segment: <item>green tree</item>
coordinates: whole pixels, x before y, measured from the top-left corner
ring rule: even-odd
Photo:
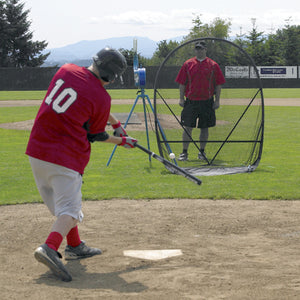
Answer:
[[[300,65],[300,50],[299,52],[300,46],[300,26],[292,26],[288,25],[283,29],[283,33],[285,45],[285,50],[284,54],[285,58],[285,64],[288,65]]]
[[[190,33],[184,38],[184,41],[187,41],[199,38],[213,38],[228,39],[230,30],[231,22],[220,18],[216,18],[210,23],[204,24],[201,20],[200,16],[195,17],[192,21],[194,25],[191,29]],[[218,63],[223,64],[224,66],[228,59],[229,58],[224,56],[225,49],[230,47],[227,45],[222,45],[219,43],[207,42],[207,50],[208,56],[212,58],[218,62]],[[185,47],[179,51],[177,61],[181,64],[184,58],[194,56],[194,44],[189,47]]]
[[[171,41],[163,40],[157,44],[157,48],[153,55],[152,59],[150,61],[151,64],[154,65],[160,65],[168,55],[168,54],[176,48],[179,44],[177,41],[169,40]],[[168,62],[171,63],[173,62]]]
[[[0,19],[1,33],[3,28],[3,34],[1,35],[0,64],[1,67],[36,67],[42,65],[49,55],[50,53],[44,54],[40,53],[49,45],[46,41],[32,41],[33,34],[30,30],[31,23],[28,19],[29,10],[24,10],[24,3],[19,3],[19,0],[7,0],[0,2]]]
[[[134,53],[133,49],[129,50],[128,49],[120,48],[119,51],[123,54],[126,59],[128,67],[129,66],[133,66],[133,61]],[[138,57],[140,58],[139,55],[138,53]]]
[[[194,25],[191,29],[190,33],[185,37],[185,40],[189,40],[198,38],[211,37],[227,39],[229,36],[229,32],[231,24],[231,22],[220,18],[215,18],[209,25],[208,23],[204,24],[201,20],[200,16],[195,17],[192,21]]]
[[[169,53],[173,50],[178,46],[178,42],[171,40],[168,42],[165,40],[162,41],[158,43],[158,48],[156,52],[157,56],[160,58],[161,58],[165,59]]]
[[[4,1],[0,1],[0,42],[1,40],[0,49],[0,66],[2,65],[1,62],[6,60],[7,46],[8,38],[7,33],[8,35],[8,31],[7,24],[5,10],[5,3]]]
[[[285,48],[284,43],[281,37],[281,35],[275,34],[269,34],[267,38],[265,44],[265,50],[267,53],[265,60],[266,58],[264,65],[272,66],[285,65],[285,60],[284,56]]]
[[[252,29],[246,37],[247,39],[247,44],[246,42],[247,47],[247,51],[254,61],[256,65],[265,65],[265,63],[267,56],[265,45],[265,41],[264,32],[259,32],[256,25],[256,20],[254,17],[252,20],[252,25],[253,23]]]
[[[129,50],[128,49],[120,48],[119,51],[123,54],[126,59],[127,63],[127,65],[133,67],[133,60],[135,53],[133,49]],[[140,53],[137,53],[138,57],[139,65],[142,66],[146,66],[148,62],[149,59],[146,58],[140,55]]]

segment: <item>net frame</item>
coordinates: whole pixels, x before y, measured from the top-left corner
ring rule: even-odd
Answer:
[[[161,156],[177,165],[177,159],[169,159],[169,155],[172,151],[170,144],[175,143],[182,143],[182,140],[168,140],[160,123],[158,115],[158,99],[164,103],[180,126],[185,130],[178,117],[174,113],[159,91],[158,87],[160,74],[164,67],[172,56],[180,49],[190,44],[202,41],[207,42],[213,42],[224,43],[227,45],[232,47],[243,55],[249,61],[255,75],[257,92],[252,97],[242,113],[240,117],[234,125],[231,130],[223,140],[208,140],[208,143],[219,143],[221,144],[212,159],[208,160],[206,165],[199,165],[191,167],[183,167],[183,169],[193,175],[205,176],[231,174],[250,172],[254,171],[258,166],[262,156],[264,136],[264,105],[263,88],[258,69],[250,55],[244,50],[233,42],[224,39],[216,38],[206,37],[204,38],[196,38],[183,43],[169,53],[159,67],[155,77],[154,88],[154,108],[155,126],[158,149]],[[250,140],[236,140],[234,141],[229,139],[234,132],[245,115],[253,103],[257,96],[260,96],[261,114],[261,119],[260,126],[258,126],[254,139]],[[215,163],[215,161],[222,149],[227,143],[252,143],[252,149],[246,164],[237,166],[221,166]],[[190,135],[191,142],[200,150],[197,144],[201,141],[193,139]]]

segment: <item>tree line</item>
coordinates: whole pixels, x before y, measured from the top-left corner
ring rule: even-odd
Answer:
[[[230,40],[247,52],[252,58],[256,65],[273,66],[283,65],[287,66],[296,65],[300,65],[300,25],[290,25],[290,20],[288,20],[284,27],[270,34],[266,34],[258,29],[255,18],[251,19],[252,23],[252,29],[248,33],[236,35],[236,37],[230,39],[230,35],[231,21],[220,18],[216,18],[210,23],[203,23],[200,16],[196,16],[192,21],[193,26],[190,30],[189,34],[183,38],[180,42],[172,40],[163,40],[158,43],[156,50],[151,58],[146,58],[139,54],[139,62],[144,66],[157,66],[161,64],[170,52],[177,48],[180,44],[196,38],[211,37]],[[40,67],[45,61],[50,53],[43,53],[48,44],[47,41],[33,41],[33,34],[30,30],[31,23],[28,19],[29,10],[24,10],[24,4],[17,0],[0,0],[0,67]],[[133,49],[119,49],[126,58],[129,66],[133,66]],[[224,63],[234,64],[234,53],[229,53]],[[177,58],[184,55],[184,53],[177,52]],[[169,63],[176,63],[176,56]]]
[[[185,36],[181,42],[163,40],[158,43],[157,49],[151,59],[142,59],[145,65],[158,65],[165,59],[168,54],[182,43],[197,38],[211,37],[229,40],[237,45],[247,52],[252,58],[256,65],[271,66],[281,66],[279,65],[289,66],[300,65],[300,25],[289,25],[289,19],[282,29],[278,29],[273,33],[267,35],[262,31],[259,30],[256,24],[256,19],[251,19],[252,23],[252,28],[250,32],[238,35],[234,39],[230,38],[230,32],[231,22],[220,18],[216,18],[210,23],[203,23],[200,16],[197,16],[193,21],[193,26],[187,36]],[[234,63],[235,53],[229,52],[224,63]]]

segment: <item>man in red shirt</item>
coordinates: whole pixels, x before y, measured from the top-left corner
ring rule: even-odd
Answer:
[[[188,147],[191,140],[192,132],[193,128],[200,128],[200,150],[198,156],[199,159],[203,160],[207,160],[204,150],[207,142],[209,133],[208,128],[216,125],[215,109],[218,109],[220,105],[220,100],[221,88],[225,81],[223,74],[218,64],[214,61],[206,56],[207,49],[204,41],[196,42],[195,47],[196,56],[185,61],[178,74],[176,80],[177,83],[179,83],[180,97],[179,105],[183,107],[181,115],[181,122],[184,127],[182,138],[183,140],[183,151],[179,156],[178,160],[184,161],[188,159]]]
[[[72,277],[60,260],[61,255],[58,251],[64,237],[68,240],[65,253],[65,259],[77,259],[102,254],[100,249],[88,247],[79,237],[77,223],[82,221],[83,215],[81,208],[82,196],[81,192],[82,176],[90,158],[91,147],[90,143],[96,141],[106,142],[130,148],[134,148],[137,140],[128,136],[118,120],[110,113],[111,99],[104,86],[114,81],[117,77],[121,77],[127,66],[125,58],[118,50],[106,48],[98,52],[93,59],[93,64],[87,68],[77,66],[73,64],[67,64],[61,67],[54,76],[50,84],[46,95],[36,117],[27,146],[26,153],[29,158],[37,186],[44,202],[50,211],[56,218],[46,242],[36,249],[34,254],[36,259],[50,268],[54,274],[64,281],[71,281]],[[106,133],[105,128],[108,120],[115,130],[113,136]]]

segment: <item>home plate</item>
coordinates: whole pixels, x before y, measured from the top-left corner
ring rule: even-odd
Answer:
[[[182,255],[182,253],[181,249],[166,249],[164,250],[124,250],[123,252],[124,256],[126,256],[143,259],[152,260],[158,260]]]

